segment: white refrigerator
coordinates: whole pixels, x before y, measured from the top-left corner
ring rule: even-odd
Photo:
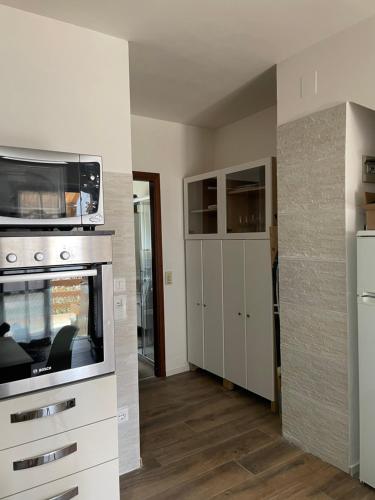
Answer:
[[[375,488],[375,231],[360,231],[357,235],[357,290],[358,312],[358,343],[359,365],[359,411],[360,433],[360,480]]]

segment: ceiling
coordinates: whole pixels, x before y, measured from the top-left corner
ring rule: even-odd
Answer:
[[[131,104],[133,113],[162,119],[215,128],[234,121],[274,104],[276,100],[276,81],[274,65],[320,40],[375,14],[375,0],[369,0],[4,0],[0,0],[2,4],[43,15],[126,39],[130,41]]]

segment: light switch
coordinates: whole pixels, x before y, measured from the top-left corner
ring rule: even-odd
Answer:
[[[126,282],[125,278],[115,278],[114,281],[114,291],[117,292],[122,292],[126,291]]]
[[[166,271],[165,274],[165,284],[168,285],[172,285],[173,283],[173,276],[172,271]]]
[[[114,297],[114,319],[117,320],[125,320],[126,318],[126,296],[124,295],[119,295]]]

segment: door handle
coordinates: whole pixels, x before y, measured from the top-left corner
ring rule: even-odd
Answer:
[[[207,304],[203,304],[203,305],[206,309],[207,305]]]
[[[246,314],[246,317],[249,318],[250,318],[250,314]]]
[[[238,312],[238,316],[241,316],[243,314],[240,312]]]
[[[13,462],[13,470],[16,471],[23,470],[44,465],[61,459],[76,452],[77,452],[77,443],[74,443],[67,446],[48,452],[44,454],[28,458]]]
[[[52,416],[72,408],[76,406],[76,402],[75,398],[64,401],[56,403],[46,406],[30,410],[23,412],[15,413],[10,415],[10,419],[11,423],[17,423]]]
[[[48,499],[49,500],[70,500],[75,497],[78,496],[79,492],[79,490],[78,486],[57,495]]]

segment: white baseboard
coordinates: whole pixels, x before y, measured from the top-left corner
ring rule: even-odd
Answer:
[[[188,363],[187,363],[183,365],[183,366],[169,370],[166,370],[166,376],[168,377],[173,375],[177,375],[177,374],[186,372],[190,371],[190,368]]]
[[[349,473],[352,477],[357,478],[359,478],[359,470],[360,464],[358,463],[354,464],[349,466]]]

